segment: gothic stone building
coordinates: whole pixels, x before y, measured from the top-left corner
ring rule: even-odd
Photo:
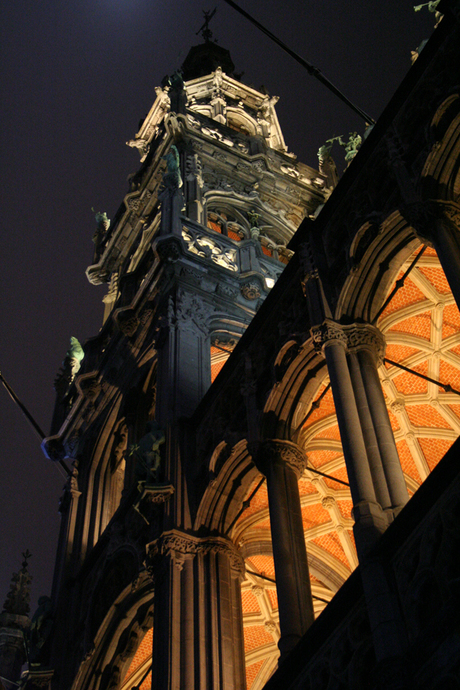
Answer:
[[[131,145],[138,148],[142,162],[111,225],[101,216],[88,278],[94,284],[109,283],[101,332],[84,344],[84,354],[71,352],[58,384],[52,433],[43,446],[48,456],[73,465],[61,502],[62,523],[52,595],[52,632],[39,643],[25,686],[60,690],[233,689],[457,688],[460,684],[459,599],[459,551],[460,313],[460,4],[445,1],[441,23],[337,185],[329,159],[318,173],[287,152],[275,110],[276,100],[236,80],[228,52],[208,42],[191,50],[180,74],[158,89],[156,100]]]

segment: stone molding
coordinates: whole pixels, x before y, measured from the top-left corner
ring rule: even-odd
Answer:
[[[376,327],[369,324],[361,324],[341,325],[330,319],[326,319],[322,324],[312,327],[310,330],[314,347],[319,352],[324,352],[325,347],[329,346],[335,343],[339,343],[346,348],[348,352],[356,352],[364,349],[368,350],[380,360],[384,357],[386,344],[384,336]]]
[[[229,541],[221,537],[207,537],[201,538],[174,530],[164,533],[161,537],[147,546],[147,554],[150,561],[154,561],[160,557],[169,556],[173,561],[175,566],[182,570],[185,559],[199,555],[205,556],[211,553],[224,555],[229,559],[231,568],[240,575],[244,575],[244,561],[234,545]]]

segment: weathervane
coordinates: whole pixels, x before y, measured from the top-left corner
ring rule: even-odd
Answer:
[[[209,43],[212,37],[212,33],[209,27],[209,23],[212,18],[216,12],[217,8],[216,6],[213,11],[209,11],[203,10],[204,19],[204,23],[202,27],[196,32],[196,36],[201,33],[206,43]]]

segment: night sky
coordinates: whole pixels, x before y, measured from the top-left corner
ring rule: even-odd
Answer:
[[[280,96],[277,111],[288,148],[302,161],[317,168],[317,150],[329,137],[363,129],[363,122],[279,48],[221,0],[204,5],[190,0],[102,0],[65,3],[60,0],[3,0],[0,22],[2,115],[1,138],[1,234],[0,371],[48,434],[54,400],[53,382],[73,334],[83,343],[101,328],[103,287],[91,286],[84,275],[93,252],[94,210],[106,211],[112,219],[127,190],[126,177],[140,166],[138,153],[124,144],[136,134],[139,120],[147,113],[155,97],[154,87],[181,65],[190,47],[203,41],[196,33],[203,23],[202,10],[218,8],[210,26],[220,45],[230,50],[237,72],[244,71],[242,80],[258,89],[263,84],[271,94]],[[432,33],[435,18],[425,9],[415,14],[408,0],[325,0],[240,0],[241,6],[305,58],[315,65],[358,106],[377,119],[410,66],[410,52]],[[59,525],[58,501],[65,480],[58,468],[42,455],[38,439],[2,387],[0,391],[0,608],[5,598],[12,573],[20,567],[22,550],[31,550],[32,609],[41,594],[49,594]]]

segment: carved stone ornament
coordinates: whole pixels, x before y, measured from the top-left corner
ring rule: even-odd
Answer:
[[[160,556],[171,556],[173,560],[183,564],[185,556],[207,555],[211,553],[225,555],[229,560],[232,569],[243,575],[244,573],[244,560],[231,542],[219,537],[200,538],[173,530],[174,531],[164,533],[159,539],[147,546],[147,553],[150,560],[155,560]]]
[[[181,252],[179,242],[175,239],[170,239],[163,241],[157,245],[157,251],[159,255],[162,260],[168,263],[174,263],[181,257]]]
[[[194,331],[197,329],[207,335],[208,329],[207,324],[210,316],[215,309],[211,305],[205,304],[203,300],[195,294],[187,292],[185,290],[179,289],[177,297],[175,313],[173,319],[174,325],[184,330],[190,330]]]
[[[347,339],[342,326],[330,319],[326,319],[322,324],[312,327],[310,330],[314,347],[316,351],[322,351],[324,347],[334,342],[340,342],[345,348],[347,343]]]
[[[259,283],[255,281],[250,281],[243,284],[240,289],[241,293],[245,299],[249,300],[253,300],[258,299],[261,295],[261,291]]]
[[[118,311],[116,315],[116,319],[119,327],[123,334],[127,337],[132,337],[136,332],[138,328],[139,324],[139,319],[135,310],[131,309],[127,309],[122,311]]]
[[[276,462],[280,462],[285,463],[288,467],[294,471],[298,478],[299,478],[305,469],[306,465],[306,456],[303,450],[294,443],[287,440],[275,440],[271,439],[261,443],[258,454],[258,460],[257,465],[260,470],[265,474],[267,470],[267,465]]]
[[[375,327],[369,324],[354,324],[350,326],[344,326],[343,330],[347,338],[348,350],[351,352],[364,349],[370,350],[380,360],[384,357],[386,345],[385,339],[381,332]]]
[[[205,235],[197,233],[183,226],[182,231],[182,236],[187,246],[188,251],[204,259],[207,259],[220,266],[234,272],[238,271],[237,258],[237,250],[228,245],[223,242]]]
[[[336,501],[334,497],[332,496],[324,496],[321,501],[322,507],[327,510],[332,510],[336,505]]]
[[[23,680],[21,685],[24,690],[45,690],[46,688],[50,688],[51,681],[54,674],[54,670],[44,669],[40,668],[36,670],[31,668]]]
[[[101,384],[96,374],[89,377],[85,377],[80,379],[79,386],[81,390],[83,395],[90,403],[94,403],[101,391]]]
[[[437,201],[436,204],[438,212],[441,218],[450,222],[455,225],[457,230],[460,231],[460,206],[454,202],[448,201]]]
[[[312,327],[310,331],[315,349],[321,351],[330,344],[336,342],[340,342],[350,352],[355,352],[360,350],[367,349],[380,360],[384,357],[386,343],[384,337],[377,328],[369,324],[363,324],[341,325],[335,322],[331,319],[326,319],[321,325]]]
[[[149,502],[157,504],[164,503],[168,501],[173,495],[175,490],[173,485],[165,483],[166,484],[145,484],[142,491],[142,495],[141,500],[147,498]]]

